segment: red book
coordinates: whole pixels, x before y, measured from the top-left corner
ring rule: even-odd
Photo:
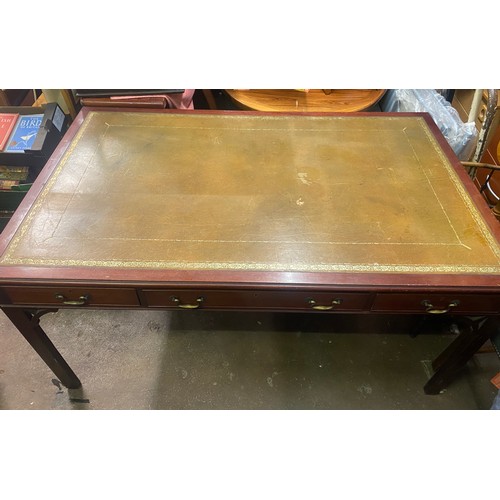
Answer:
[[[19,115],[16,113],[0,113],[0,152],[4,148],[16,123],[17,119]]]

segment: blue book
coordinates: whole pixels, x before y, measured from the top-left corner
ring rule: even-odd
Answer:
[[[13,132],[8,141],[7,146],[4,151],[7,152],[19,152],[21,153],[27,150],[31,149],[43,119],[44,114],[34,114],[32,115],[23,115],[19,116],[17,123]]]

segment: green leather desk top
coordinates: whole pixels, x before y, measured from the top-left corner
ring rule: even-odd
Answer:
[[[465,273],[496,274],[500,272],[500,248],[422,116],[327,116],[174,114],[96,111],[87,117],[0,258],[0,265],[161,269],[372,272],[425,273]]]

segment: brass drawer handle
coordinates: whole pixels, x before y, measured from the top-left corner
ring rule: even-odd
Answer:
[[[456,307],[460,304],[460,300],[454,300],[450,302],[446,308],[440,309],[434,307],[432,303],[428,300],[421,301],[423,306],[426,307],[426,312],[432,314],[444,314],[449,312],[452,308]]]
[[[66,300],[65,296],[61,294],[56,294],[55,297],[58,300],[63,302],[61,303],[65,305],[76,306],[83,306],[87,304],[89,300],[89,296],[88,295],[84,295],[80,296],[78,300]]]
[[[198,297],[196,300],[197,304],[183,304],[181,303],[179,298],[177,297],[171,297],[171,299],[179,308],[188,309],[195,309],[199,308],[204,299],[203,297]]]
[[[331,305],[318,305],[314,299],[308,299],[308,303],[311,307],[311,308],[315,310],[322,311],[332,310],[336,305],[340,305],[342,303],[342,299],[336,299],[332,300]]]

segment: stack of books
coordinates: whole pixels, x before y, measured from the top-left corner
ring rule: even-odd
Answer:
[[[17,113],[0,113],[0,152],[5,153],[17,153],[22,154],[26,151],[32,148],[34,143],[44,115],[42,114],[28,114],[24,115]],[[17,166],[3,165],[0,158],[0,191],[15,189],[19,189],[27,181],[29,174],[29,166]]]
[[[7,190],[15,189],[15,190],[19,189],[19,186],[27,183],[29,174],[29,167],[25,166],[4,166],[0,165],[0,191]]]
[[[0,113],[0,152],[13,153],[23,153],[27,150],[31,149],[35,141],[39,129],[43,119],[44,114],[28,114],[24,115],[16,113]]]

